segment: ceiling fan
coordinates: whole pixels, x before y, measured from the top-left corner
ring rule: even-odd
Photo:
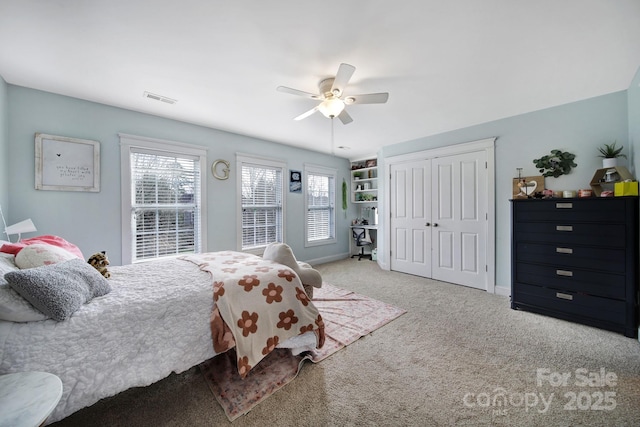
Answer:
[[[333,118],[338,117],[345,125],[353,121],[352,117],[346,111],[345,106],[355,104],[367,104],[386,103],[389,97],[389,93],[376,93],[344,96],[344,91],[349,81],[355,70],[354,66],[342,62],[335,77],[322,80],[318,83],[319,94],[314,94],[283,86],[276,87],[278,91],[321,101],[319,104],[310,110],[294,118],[294,120],[301,120],[319,111],[327,118]]]

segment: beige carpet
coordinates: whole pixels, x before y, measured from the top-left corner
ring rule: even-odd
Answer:
[[[640,342],[618,334],[530,313],[510,310],[508,299],[468,288],[398,273],[381,271],[373,261],[347,260],[318,266],[325,281],[405,309],[407,313],[318,364],[305,366],[295,381],[263,402],[246,415],[230,423],[196,368],[144,388],[130,390],[100,402],[55,424],[59,426],[298,426],[489,426],[637,426],[640,419]],[[616,386],[591,387],[575,385],[575,371],[582,368],[593,374],[603,369],[616,375]],[[572,375],[566,386],[551,386],[546,380],[539,386],[536,380],[537,369],[546,370],[544,378],[556,379],[564,372]],[[539,393],[548,401],[550,393],[555,395],[545,412]],[[506,396],[506,405],[496,406],[492,399]],[[572,393],[576,396],[575,410],[565,409],[565,404],[571,406]],[[601,409],[597,409],[598,393],[602,393]],[[539,398],[534,407],[534,395]]]

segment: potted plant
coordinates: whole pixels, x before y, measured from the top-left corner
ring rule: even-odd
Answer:
[[[598,156],[603,158],[603,168],[611,168],[617,166],[617,158],[619,157],[626,158],[626,155],[621,153],[624,147],[616,147],[616,140],[611,144],[604,144],[604,146],[597,149],[601,154]]]
[[[563,152],[560,150],[555,149],[551,150],[551,154],[543,156],[539,159],[534,159],[533,162],[538,169],[540,173],[542,173],[544,177],[554,177],[556,178],[564,174],[570,173],[571,169],[577,165],[574,161],[575,155],[568,152]]]

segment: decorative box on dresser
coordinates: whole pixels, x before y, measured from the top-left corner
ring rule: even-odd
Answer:
[[[609,198],[592,197],[564,199],[512,199],[512,275],[511,308],[530,311],[621,333],[629,337],[638,337],[638,197],[615,197]]]

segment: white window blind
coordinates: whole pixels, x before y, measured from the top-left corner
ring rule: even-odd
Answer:
[[[131,250],[130,261],[135,262],[182,254],[203,252],[203,234],[202,183],[201,168],[207,157],[188,153],[172,152],[134,146],[123,146],[128,156],[128,182],[127,207],[130,213],[128,219],[122,218],[130,226],[129,242]]]
[[[312,166],[305,166],[306,184],[306,210],[307,214],[306,221],[306,244],[309,245],[329,243],[335,242],[335,182],[336,171],[330,169]]]
[[[283,241],[283,167],[271,164],[271,162],[261,163],[255,159],[248,161],[240,159],[241,201],[242,219],[241,224],[242,250],[250,250],[264,247],[271,243]]]

